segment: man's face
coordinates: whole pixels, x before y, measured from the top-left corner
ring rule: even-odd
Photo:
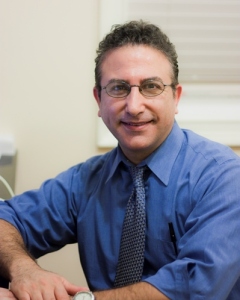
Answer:
[[[101,90],[100,98],[96,88],[94,88],[94,95],[99,107],[99,117],[101,117],[108,128],[118,141],[121,148],[128,159],[136,164],[152,153],[167,137],[171,130],[174,122],[174,116],[178,111],[177,107],[181,93],[181,86],[178,85],[174,94],[172,88],[167,86],[161,95],[148,98],[141,94],[138,87],[132,87],[130,94],[124,98],[114,98],[108,95],[105,89]],[[102,64],[101,69],[102,77],[101,86],[104,87],[112,80],[121,80],[125,81],[131,85],[139,85],[146,79],[157,77],[165,84],[171,84],[171,66],[167,58],[160,51],[145,45],[128,45],[110,51],[106,56]]]

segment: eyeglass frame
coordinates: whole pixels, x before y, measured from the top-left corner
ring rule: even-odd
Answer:
[[[100,90],[104,90],[105,89],[107,94],[111,97],[114,98],[124,98],[128,96],[131,92],[131,88],[134,87],[138,87],[139,91],[144,97],[151,98],[161,95],[164,91],[166,86],[169,86],[173,88],[176,86],[173,83],[169,84],[165,84],[159,79],[146,79],[142,84],[138,85],[134,84],[135,85],[131,85],[127,82],[123,80],[113,80],[111,81],[105,86],[104,87],[100,86]],[[144,83],[146,81],[154,81],[154,80],[159,82],[163,84],[164,87],[162,91],[158,94],[150,96],[151,95],[145,95],[143,94],[141,89],[140,88]],[[129,88],[128,93],[126,95],[122,96],[113,96],[108,93],[106,88],[111,84],[115,82],[117,82],[126,84]]]

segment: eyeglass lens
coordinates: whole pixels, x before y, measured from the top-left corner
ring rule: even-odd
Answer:
[[[108,95],[112,97],[119,98],[125,97],[131,92],[131,88],[134,87],[139,87],[139,91],[145,96],[149,97],[153,97],[161,94],[166,86],[160,81],[158,80],[149,80],[144,82],[139,86],[137,85],[130,85],[126,82],[122,81],[114,81],[109,83],[105,88]]]

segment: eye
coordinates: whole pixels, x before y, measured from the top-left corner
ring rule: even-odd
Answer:
[[[124,97],[129,93],[130,89],[130,88],[127,83],[120,81],[116,81],[109,83],[106,88],[107,94],[113,97],[115,97],[119,98]]]
[[[159,91],[163,90],[163,85],[159,82],[154,82],[150,81],[152,82],[146,82],[141,85],[141,89],[147,91]]]
[[[118,92],[119,90],[119,92],[128,90],[126,85],[124,84],[118,83],[114,83],[109,86],[109,87],[111,91]]]

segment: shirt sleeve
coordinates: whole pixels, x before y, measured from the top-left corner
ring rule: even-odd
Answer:
[[[182,300],[191,299],[226,300],[233,289],[240,276],[240,240],[239,236],[240,230],[240,165],[238,160],[231,160],[221,164],[216,168],[211,168],[201,176],[194,189],[191,212],[185,220],[183,236],[179,237],[177,244],[178,248],[178,255],[175,261],[164,266],[153,276],[144,280],[154,286],[171,299]]]
[[[55,251],[67,244],[77,242],[76,235],[76,217],[77,211],[76,204],[74,200],[74,190],[76,190],[76,182],[81,182],[78,180],[73,181],[78,174],[79,165],[78,167],[74,167],[52,179],[45,181],[39,189],[26,192],[7,201],[0,203],[0,219],[3,219],[15,226],[22,236],[27,248],[32,255],[37,258],[47,253]]]

